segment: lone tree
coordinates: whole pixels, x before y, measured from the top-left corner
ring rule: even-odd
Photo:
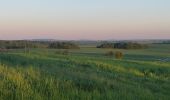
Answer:
[[[118,59],[122,59],[123,57],[123,53],[119,51],[116,51],[115,54],[115,58]]]

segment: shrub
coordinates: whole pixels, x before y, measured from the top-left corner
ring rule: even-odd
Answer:
[[[68,55],[69,53],[69,51],[67,50],[65,50],[63,51],[62,52],[63,55]]]
[[[61,51],[55,51],[55,54],[61,54]]]
[[[69,53],[69,51],[67,50],[59,50],[61,51],[56,51],[55,54],[66,55],[70,54]]]
[[[122,59],[123,57],[123,53],[119,51],[116,51],[115,54],[115,58],[118,59]]]
[[[114,54],[114,52],[113,51],[109,51],[105,53],[105,56],[113,56]]]

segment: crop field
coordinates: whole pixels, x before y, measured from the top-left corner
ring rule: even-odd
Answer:
[[[21,49],[19,50],[10,50],[7,52],[0,52],[0,100],[170,100],[170,44],[153,44],[147,49],[133,50],[111,49],[106,49],[96,48],[92,46],[83,46],[78,49],[69,49],[67,55],[60,54],[59,52],[64,51],[63,49],[30,49],[28,53]],[[105,56],[106,51],[121,51],[124,55],[123,59],[119,60],[112,57]]]

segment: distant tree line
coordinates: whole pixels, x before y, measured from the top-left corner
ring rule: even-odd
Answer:
[[[152,43],[155,44],[170,44],[170,40],[166,40],[168,41],[162,41],[158,43]]]
[[[164,41],[163,44],[170,44],[170,40],[168,41]]]
[[[97,46],[97,48],[114,48],[114,43],[110,43],[106,42],[104,43],[103,43]]]
[[[1,51],[3,49],[17,49],[32,48],[47,48],[62,49],[76,49],[80,47],[78,45],[71,42],[58,42],[42,41],[28,41],[24,40],[12,41],[8,41],[0,40],[0,47]]]
[[[109,48],[122,49],[141,49],[148,48],[148,45],[147,44],[143,44],[128,42],[120,42],[118,43],[102,43],[102,44],[97,46],[97,48]]]
[[[36,48],[41,47],[43,46],[39,43],[28,41],[20,41],[22,40],[18,41],[2,41],[1,39],[0,44],[0,48],[9,49],[22,49],[27,47],[32,48]]]
[[[51,42],[53,43],[49,43],[48,48],[53,48],[56,49],[54,48],[59,49],[79,49],[79,46],[77,44],[70,42]]]

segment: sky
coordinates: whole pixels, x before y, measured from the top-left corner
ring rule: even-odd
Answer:
[[[170,0],[0,0],[0,40],[32,39],[49,39],[72,40],[98,40],[117,39],[115,40],[124,39],[170,39]]]

